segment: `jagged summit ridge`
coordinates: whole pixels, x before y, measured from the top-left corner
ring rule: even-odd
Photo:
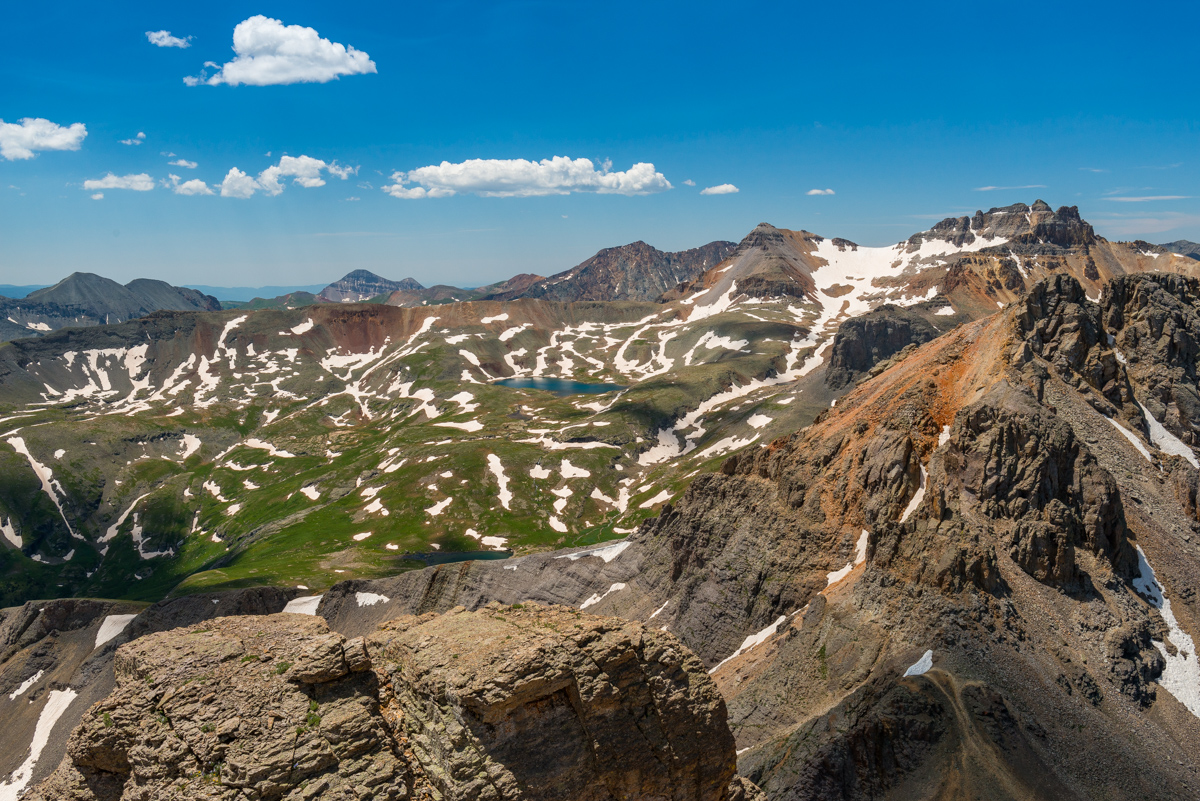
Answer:
[[[943,240],[961,247],[973,244],[977,239],[1002,241],[986,245],[1023,251],[1049,244],[1065,248],[1087,246],[1096,241],[1096,236],[1091,225],[1082,219],[1076,206],[1062,206],[1056,212],[1046,203],[1039,199],[1031,206],[1019,202],[1005,207],[994,207],[986,212],[978,211],[971,217],[946,218],[932,227],[929,231],[916,234],[907,240],[910,249],[919,248],[923,242],[930,240]]]

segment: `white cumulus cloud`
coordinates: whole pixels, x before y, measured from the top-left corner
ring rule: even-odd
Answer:
[[[220,193],[221,197],[246,198],[251,197],[259,187],[256,181],[248,175],[234,166],[229,171],[220,185]]]
[[[86,180],[83,185],[83,190],[124,189],[138,191],[148,191],[154,189],[154,181],[148,174],[144,173],[118,176],[110,172],[100,179]]]
[[[174,36],[168,30],[160,30],[158,31],[147,31],[145,34],[149,42],[159,47],[166,47],[187,48],[191,46],[192,35],[182,38]]]
[[[279,163],[266,168],[255,179],[235,167],[231,169],[221,185],[221,195],[225,197],[247,198],[260,190],[272,196],[280,195],[284,190],[283,178],[292,178],[294,183],[305,188],[323,187],[327,182],[320,176],[322,172],[344,180],[357,172],[359,168],[340,165],[335,161],[330,163],[304,155],[296,157],[281,156]]]
[[[690,187],[694,187],[696,185],[694,180],[688,179],[687,179],[683,181],[683,184]]]
[[[104,194],[102,192],[98,192],[91,195],[91,199],[96,200],[101,200],[104,198]]]
[[[119,142],[124,145],[142,145],[147,135],[143,132],[139,132],[136,137],[123,140]]]
[[[198,166],[198,162],[191,161],[181,158],[177,159],[177,160],[169,162],[170,165],[189,169],[194,169]]]
[[[805,195],[814,196],[828,196],[835,195],[834,190],[826,188],[828,189],[812,189],[807,191]]]
[[[169,183],[164,181],[163,184],[169,188],[176,194],[188,196],[197,195],[213,195],[214,193],[203,180],[197,179],[192,179],[181,183],[181,177],[173,174],[169,174]]]
[[[311,82],[324,83],[344,75],[377,73],[376,66],[367,53],[320,37],[314,29],[297,25],[285,25],[279,20],[256,14],[238,24],[233,31],[233,47],[236,57],[222,66],[208,61],[205,66],[218,69],[210,77],[206,72],[183,78],[188,86],[227,84],[233,86],[241,84],[260,86]]]
[[[716,195],[732,194],[740,192],[739,188],[734,185],[726,183],[702,189],[700,195]]]
[[[598,170],[590,159],[555,156],[538,162],[521,159],[473,159],[458,163],[445,162],[405,172],[395,171],[391,177],[393,184],[382,186],[383,190],[396,198],[411,199],[445,197],[460,193],[471,193],[486,197],[521,197],[568,194],[574,192],[592,192],[600,194],[640,195],[665,191],[672,188],[670,182],[649,163],[636,163],[627,171],[612,172],[610,162],[603,163]]]
[[[76,123],[64,127],[43,118],[23,118],[17,123],[6,123],[0,118],[0,156],[7,160],[20,160],[34,158],[35,151],[58,150],[79,150],[83,139],[88,135],[84,123]]]

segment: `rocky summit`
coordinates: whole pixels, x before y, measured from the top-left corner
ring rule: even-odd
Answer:
[[[60,767],[26,799],[340,798],[551,799],[695,799],[719,801],[762,797],[754,787],[736,776],[734,748],[722,699],[694,656],[670,634],[649,631],[639,623],[597,618],[569,608],[492,605],[477,611],[392,619],[368,636],[348,639],[330,630],[322,618],[295,614],[231,617],[142,637],[115,652],[115,691],[87,711],[71,736]]]
[[[1200,784],[1200,502],[1200,262],[1167,246],[1105,240],[1073,208],[1035,201],[948,219],[884,248],[762,223],[739,242],[699,247],[688,271],[644,243],[612,249],[557,277],[519,276],[500,289],[402,288],[370,304],[317,302],[301,308],[163,311],[119,324],[64,329],[0,346],[0,595],[0,798],[845,799],[1193,799]]]

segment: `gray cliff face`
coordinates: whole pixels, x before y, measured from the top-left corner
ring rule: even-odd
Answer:
[[[367,638],[349,639],[330,631],[322,618],[294,614],[226,617],[136,639],[116,651],[116,690],[84,714],[59,768],[28,797],[32,799],[354,799],[441,798],[454,801],[537,799],[727,801],[762,798],[755,787],[735,776],[735,755],[723,701],[695,658],[670,635],[649,631],[637,622],[605,620],[563,608],[511,608],[493,604],[476,613],[462,611],[391,621]]]
[[[848,386],[858,377],[870,371],[875,365],[892,357],[910,346],[922,344],[935,338],[942,333],[932,322],[916,312],[900,307],[886,305],[861,316],[848,320],[840,325],[832,343],[824,381],[834,391]]]

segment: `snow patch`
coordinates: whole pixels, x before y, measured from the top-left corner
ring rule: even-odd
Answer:
[[[627,586],[623,583],[613,583],[610,587],[603,595],[599,594],[594,594],[582,603],[580,607],[581,610],[598,603],[610,594],[622,590]]]
[[[94,649],[99,647],[118,636],[136,616],[136,614],[125,614],[121,615],[112,615],[106,616],[97,632],[94,647]]]
[[[38,670],[35,674],[24,681],[8,696],[11,701],[23,694],[39,680],[44,674],[44,670]]]
[[[903,675],[905,677],[922,675],[932,668],[932,664],[933,650],[926,650],[920,659],[908,668]]]
[[[1141,547],[1137,546],[1139,577],[1132,582],[1134,586],[1161,614],[1168,627],[1167,639],[1176,647],[1176,655],[1170,655],[1162,641],[1152,641],[1163,657],[1165,666],[1158,683],[1169,692],[1193,714],[1200,718],[1200,663],[1193,638],[1182,630],[1172,611],[1170,601],[1165,596]]]
[[[775,634],[779,626],[786,621],[786,615],[780,615],[773,623],[757,633],[747,636],[741,645],[731,654],[708,671],[710,675],[715,673],[721,666],[764,642],[770,637]]]
[[[638,508],[643,509],[647,509],[664,502],[668,500],[673,496],[669,489],[664,489],[655,496],[640,504]]]
[[[30,747],[30,751],[25,761],[13,772],[5,783],[0,786],[0,801],[17,801],[32,778],[33,770],[43,751],[57,722],[78,695],[75,690],[69,688],[65,690],[51,690],[38,720]]]
[[[438,516],[448,507],[453,500],[450,496],[426,509],[425,512],[431,516]]]
[[[564,479],[577,478],[584,478],[592,476],[589,470],[573,466],[568,459],[563,459],[560,468],[561,475]]]
[[[499,487],[499,499],[504,509],[511,510],[510,504],[513,496],[511,492],[508,488],[508,479],[504,472],[503,466],[499,457],[495,454],[489,454],[487,458],[489,470],[496,477]]]
[[[1147,409],[1139,404],[1148,422],[1151,442],[1161,451],[1166,454],[1181,456],[1195,468],[1200,470],[1200,462],[1191,448],[1162,426]]]
[[[575,561],[581,558],[594,556],[603,559],[604,563],[609,563],[627,549],[631,543],[627,541],[621,541],[610,545],[555,557],[555,559],[561,559],[565,558],[571,561]]]
[[[379,603],[388,603],[391,599],[385,595],[369,592],[355,592],[357,607],[372,606]]]
[[[1140,439],[1133,433],[1111,418],[1104,418],[1115,428],[1143,455],[1148,462],[1153,463],[1152,455]]]
[[[12,525],[11,518],[6,518],[0,528],[0,532],[15,548],[20,549],[23,547],[23,538],[15,532],[15,527]]]
[[[918,507],[925,495],[927,479],[927,473],[923,464],[920,468],[920,476],[918,489],[903,512],[899,522],[904,523],[908,518]]]
[[[281,612],[310,615],[316,615],[318,606],[323,595],[317,595],[313,596],[305,596],[297,597],[288,602]]]

